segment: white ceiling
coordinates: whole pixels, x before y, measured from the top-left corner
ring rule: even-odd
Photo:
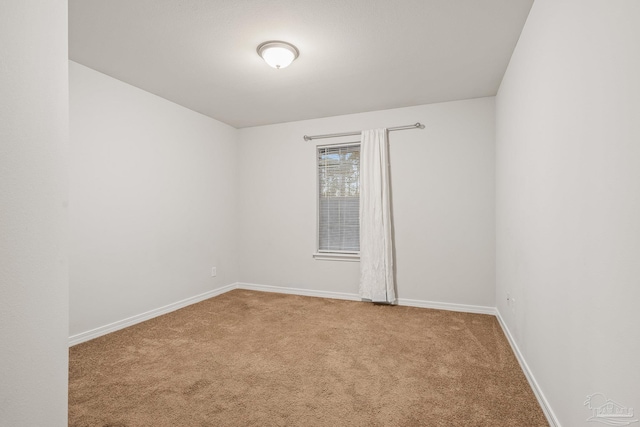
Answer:
[[[69,0],[69,53],[72,60],[238,128],[267,124],[495,95],[525,21],[533,0]],[[259,43],[272,39],[289,41],[300,49],[300,57],[287,69],[273,70],[256,54]]]

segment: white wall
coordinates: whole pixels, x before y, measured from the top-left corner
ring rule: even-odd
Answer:
[[[67,37],[67,2],[44,0],[10,0],[2,2],[0,17],[0,426],[67,426],[67,388],[68,276],[66,234],[67,197],[66,164],[68,132]]]
[[[70,332],[72,336],[236,282],[238,278],[236,205],[237,191],[234,181],[237,167],[236,129],[75,63],[70,62],[70,115],[71,137],[70,180]],[[211,277],[212,266],[217,267],[218,277]]]
[[[398,298],[487,306],[494,306],[495,283],[494,222],[494,97],[429,105],[242,129],[239,140],[240,224],[240,282],[333,292],[358,293],[359,263],[315,260],[311,257],[315,249],[316,211],[316,183],[315,144],[338,143],[339,139],[306,142],[301,138],[306,134],[319,134],[408,124],[421,121],[427,129],[392,132],[390,136],[391,171],[396,238]],[[341,138],[344,142],[358,138]]]
[[[536,0],[497,96],[497,306],[562,426],[586,426],[590,411],[582,405],[588,395],[599,392],[623,405],[640,410],[640,309],[640,2],[634,0]],[[507,291],[515,297],[514,305],[506,304]]]

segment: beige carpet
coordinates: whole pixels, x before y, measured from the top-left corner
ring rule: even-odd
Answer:
[[[69,426],[306,426],[505,426],[514,427],[547,426],[544,416],[495,318],[491,316],[406,307],[373,305],[365,303],[239,290],[228,293],[74,347],[70,349]]]

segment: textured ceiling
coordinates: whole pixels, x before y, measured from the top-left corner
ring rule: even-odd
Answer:
[[[495,95],[530,8],[534,0],[133,0],[69,0],[69,51],[72,60],[238,128],[306,119]],[[256,47],[262,42],[273,39],[289,41],[299,48],[300,56],[290,67],[280,70],[272,69],[256,54]]]

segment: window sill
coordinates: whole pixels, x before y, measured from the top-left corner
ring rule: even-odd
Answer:
[[[357,253],[314,253],[313,256],[316,260],[331,261],[340,261],[355,262],[359,262],[361,256]]]

